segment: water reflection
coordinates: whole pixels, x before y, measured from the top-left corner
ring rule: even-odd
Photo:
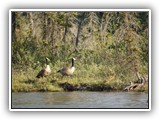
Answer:
[[[148,103],[146,102],[148,99],[148,95],[147,93],[139,92],[33,92],[29,93],[12,93],[12,108],[148,108]]]

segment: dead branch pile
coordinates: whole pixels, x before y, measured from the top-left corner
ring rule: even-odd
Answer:
[[[139,73],[137,71],[136,75],[138,79],[139,83],[130,82],[130,85],[124,88],[123,91],[131,91],[140,89],[141,87],[145,85],[148,80],[147,78],[143,76],[144,77],[140,77]]]

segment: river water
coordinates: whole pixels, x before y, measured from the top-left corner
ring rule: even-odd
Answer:
[[[148,98],[148,94],[143,92],[30,92],[26,93],[20,92],[18,93],[12,93],[12,108],[43,108],[69,108],[142,108],[140,109],[148,108],[148,104],[147,102]]]

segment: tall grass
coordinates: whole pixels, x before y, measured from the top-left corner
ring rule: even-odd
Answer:
[[[100,61],[98,57],[92,56],[87,56],[89,57],[85,57],[85,59],[77,59],[75,62],[75,67],[76,69],[73,75],[74,76],[65,76],[61,81],[61,75],[56,72],[64,66],[68,66],[71,64],[71,60],[69,59],[64,62],[58,61],[57,60],[56,64],[51,61],[50,65],[52,69],[52,71],[51,75],[45,78],[42,78],[38,79],[35,77],[42,68],[41,66],[35,67],[37,68],[32,68],[30,67],[26,69],[12,69],[12,91],[15,92],[19,92],[23,91],[27,92],[32,91],[63,91],[65,90],[64,85],[67,84],[71,85],[73,87],[86,87],[86,90],[96,91],[97,90],[121,90],[132,81],[134,81],[133,82],[137,80],[135,73],[131,70],[129,65],[123,66],[124,64],[125,63],[119,64],[119,62],[115,62],[114,59],[110,58],[107,57]],[[144,66],[141,68],[143,73],[146,73],[147,68]]]

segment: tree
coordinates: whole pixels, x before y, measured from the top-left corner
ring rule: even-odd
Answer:
[[[16,12],[12,12],[11,18],[12,16],[11,20],[12,20],[11,26],[12,25],[11,29],[12,27],[12,43],[14,41],[16,37],[16,32],[15,34],[16,28]]]
[[[78,24],[78,28],[76,38],[76,46],[75,51],[79,50],[78,49],[79,37],[79,36],[82,24],[82,23],[85,18],[85,14],[87,13],[84,12],[80,12],[77,17]]]

